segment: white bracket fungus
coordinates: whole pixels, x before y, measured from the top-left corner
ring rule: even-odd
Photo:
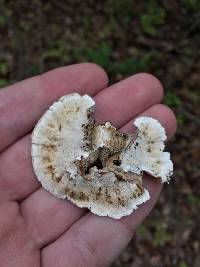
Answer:
[[[165,131],[158,121],[152,118],[146,117],[141,117],[135,120],[134,124],[137,128],[137,133],[134,139],[132,135],[124,134],[119,131],[108,122],[99,125],[92,116],[95,103],[93,99],[87,95],[81,96],[78,94],[69,94],[61,98],[50,107],[37,123],[32,135],[32,159],[34,171],[38,179],[44,188],[54,195],[60,198],[67,198],[79,207],[85,207],[90,209],[94,213],[100,216],[107,216],[118,219],[129,214],[141,204],[147,201],[150,197],[148,191],[142,186],[142,177],[143,171],[148,173],[156,177],[161,177],[162,182],[168,181],[173,169],[169,153],[163,151],[166,138]]]

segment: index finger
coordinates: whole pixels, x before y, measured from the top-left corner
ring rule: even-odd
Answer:
[[[82,94],[86,94],[93,95],[102,89],[107,86],[108,80],[107,75],[101,67],[91,63],[81,63],[59,68],[15,84],[1,90],[0,91],[0,152],[17,140],[17,139],[31,131],[34,125],[42,114],[52,102],[56,100],[61,96],[72,92],[76,92]]]

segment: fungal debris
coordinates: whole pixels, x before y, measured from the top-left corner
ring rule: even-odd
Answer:
[[[98,124],[92,116],[95,104],[94,100],[88,95],[81,96],[77,93],[73,93],[62,97],[50,107],[37,123],[32,135],[32,160],[34,172],[44,188],[54,195],[59,198],[68,199],[79,207],[84,207],[89,209],[95,214],[102,216],[108,216],[117,219],[130,214],[141,204],[145,202],[150,198],[148,190],[143,187],[142,178],[144,172],[148,173],[155,177],[160,177],[162,182],[168,182],[173,171],[173,165],[170,159],[170,154],[164,151],[164,142],[166,139],[165,131],[158,121],[149,117],[139,117],[133,122],[137,129],[136,135],[124,134],[118,130],[108,122]]]

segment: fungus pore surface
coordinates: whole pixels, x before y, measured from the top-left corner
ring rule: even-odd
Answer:
[[[81,96],[77,93],[73,93],[62,97],[50,107],[38,122],[34,129],[32,136],[32,159],[34,172],[44,188],[57,197],[65,199],[66,198],[78,206],[88,208],[95,214],[102,216],[108,216],[117,219],[130,214],[141,204],[147,201],[150,197],[147,189],[144,188],[142,181],[143,171],[148,173],[155,177],[160,177],[162,182],[168,181],[173,171],[173,166],[168,152],[164,152],[164,142],[166,139],[165,131],[158,121],[149,117],[140,117],[135,120],[134,125],[137,129],[136,134],[132,135],[122,133],[114,127],[108,122],[98,124],[93,117],[93,113],[95,104],[94,100],[88,95]]]

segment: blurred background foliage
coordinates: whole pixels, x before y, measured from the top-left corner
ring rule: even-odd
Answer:
[[[139,229],[134,239],[112,266],[144,267],[148,266],[169,267],[174,266],[183,267],[200,267],[200,233],[199,229],[200,219],[199,213],[200,203],[200,197],[199,193],[200,183],[199,179],[200,146],[198,138],[198,131],[200,127],[199,111],[200,99],[200,48],[200,0],[162,0],[158,1],[150,0],[145,1],[127,0],[107,0],[97,1],[93,0],[83,1],[78,0],[54,1],[34,0],[30,1],[20,0],[13,1],[0,0],[0,88],[17,81],[59,66],[80,62],[89,61],[95,62],[105,68],[109,75],[111,83],[138,72],[149,72],[157,76],[165,86],[165,94],[164,103],[171,107],[177,115],[178,129],[176,137],[169,144],[175,165],[175,171],[174,178],[171,184],[165,188],[156,207],[148,219]]]

